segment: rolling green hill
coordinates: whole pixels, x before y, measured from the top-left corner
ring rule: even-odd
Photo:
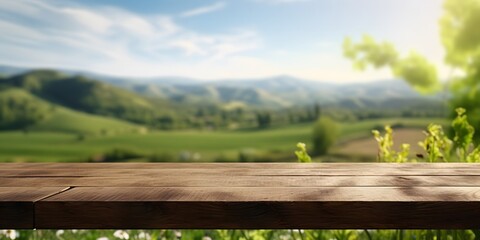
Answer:
[[[142,133],[147,131],[146,127],[128,122],[112,118],[94,115],[72,110],[59,106],[50,114],[49,117],[27,128],[32,131],[68,132],[71,133],[104,135],[108,135],[122,133]]]
[[[167,100],[157,99],[153,101],[144,97],[124,89],[99,81],[81,76],[71,76],[52,70],[35,70],[7,78],[0,81],[0,84],[3,88],[14,87],[22,89],[46,101],[72,109],[88,113],[122,119],[138,123],[149,123],[159,116],[171,113],[172,107]]]
[[[106,134],[132,132],[142,132],[146,130],[144,127],[116,119],[94,115],[73,110],[48,102],[22,89],[16,88],[7,88],[0,91],[0,129],[22,129],[30,131],[51,131],[84,134]]]
[[[0,88],[0,130],[5,129],[21,129],[47,118],[51,114],[53,105],[36,97],[29,93],[21,89],[13,88]]]
[[[271,108],[269,109],[289,107],[293,104],[284,100],[280,97],[271,94],[261,89],[249,88],[225,87],[219,87],[206,85],[204,86],[199,85],[181,86],[168,86],[162,87],[150,85],[149,88],[137,88],[132,90],[139,91],[143,90],[146,92],[138,92],[142,94],[151,95],[160,94],[176,102],[186,103],[205,102],[226,106],[236,102],[241,103],[252,108]]]
[[[109,86],[113,85],[117,92],[118,88],[128,90],[130,94],[144,99],[150,97],[163,99],[165,103],[171,102],[181,103],[182,107],[194,105],[200,103],[207,103],[219,106],[228,105],[233,102],[239,102],[249,107],[260,108],[282,108],[296,106],[301,106],[319,103],[323,105],[336,106],[355,109],[367,107],[388,109],[398,106],[395,102],[402,101],[402,106],[413,107],[419,104],[428,104],[435,107],[441,106],[444,99],[439,95],[431,96],[424,96],[415,91],[403,81],[392,79],[365,83],[347,84],[330,83],[322,81],[313,81],[286,75],[276,76],[259,79],[228,79],[208,81],[176,77],[133,78],[108,76],[86,72],[81,72],[81,76],[88,76],[88,79],[97,82],[103,82]],[[34,70],[16,76],[16,84],[26,88],[35,88],[35,79],[42,81],[49,79],[64,79],[79,73],[79,71],[70,71]],[[10,74],[20,72],[21,68],[0,66],[0,73]],[[131,109],[124,105],[123,109]]]
[[[323,113],[338,120],[367,119],[385,117],[422,117],[443,116],[444,105],[437,97],[423,98],[413,93],[411,89],[405,89],[392,81],[387,84],[371,85],[359,85],[352,87],[304,81],[286,76],[253,81],[193,82],[178,84],[171,82],[157,85],[151,82],[120,81],[126,85],[115,86],[105,80],[99,80],[69,73],[51,70],[34,70],[0,79],[0,89],[16,88],[28,93],[30,97],[16,97],[3,101],[0,110],[3,117],[0,121],[0,129],[20,129],[37,124],[42,120],[44,128],[65,130],[65,122],[48,125],[43,120],[50,116],[52,106],[63,107],[63,113],[56,112],[52,118],[72,119],[70,112],[81,113],[118,119],[147,126],[153,129],[234,129],[278,126],[316,120],[311,113],[312,107],[301,99],[307,99],[316,106],[322,105]],[[268,123],[263,125],[260,123],[261,115],[268,116]],[[108,131],[96,128],[93,132]],[[75,128],[71,123],[66,129]]]

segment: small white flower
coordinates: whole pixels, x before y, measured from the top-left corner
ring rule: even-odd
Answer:
[[[205,236],[201,239],[204,240],[212,240],[212,238],[208,236]]]
[[[56,236],[59,237],[64,234],[64,230],[57,230],[56,232]]]
[[[177,238],[181,238],[182,236],[182,235],[181,231],[177,230],[174,230],[174,233]]]
[[[101,238],[97,238],[97,240],[109,240],[109,238],[105,237],[99,237]]]
[[[76,229],[72,229],[72,231],[71,229],[72,233],[77,233],[79,231]]]
[[[141,232],[138,234],[138,238],[141,239],[150,240],[151,238],[150,234],[145,232]]]
[[[17,239],[15,238],[19,237],[19,233],[17,231],[13,230],[4,230],[3,233],[6,237],[12,240]]]
[[[122,239],[129,239],[129,235],[126,231],[122,230],[119,230],[115,231],[113,235],[114,235],[114,237]]]

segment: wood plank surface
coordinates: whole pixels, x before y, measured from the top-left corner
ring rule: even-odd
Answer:
[[[267,169],[269,168],[253,169],[225,168],[209,169],[189,169],[164,169],[160,167],[157,169],[153,168],[147,169],[73,169],[0,169],[0,177],[99,177],[103,176],[116,177],[146,177],[169,176],[210,176],[214,175],[225,176],[283,176],[287,177],[294,176],[460,176],[480,176],[480,168],[458,169],[450,169],[444,168],[436,169],[394,168],[378,169],[380,168],[362,169],[351,168],[337,169]]]
[[[220,187],[267,187],[271,186],[280,187],[347,187],[351,186],[362,187],[380,187],[397,186],[401,187],[416,186],[457,186],[461,187],[476,186],[480,186],[480,176],[357,176],[353,178],[350,176],[292,176],[288,177],[280,176],[265,176],[261,177],[253,176],[190,176],[176,177],[168,175],[169,176],[147,177],[44,177],[40,178],[34,177],[0,177],[0,187],[17,187],[40,186],[44,187],[48,186],[63,187]]]
[[[0,164],[0,226],[14,228],[92,228],[96,229],[115,228],[247,228],[255,229],[264,228],[480,228],[480,164],[448,163],[429,164],[343,163],[320,163],[308,164],[286,163],[31,163]]]
[[[0,228],[4,229],[15,228],[19,229],[24,228],[34,228],[34,203],[37,201],[60,192],[66,188],[58,187],[29,187],[0,187]]]
[[[206,202],[226,201],[239,202],[262,202],[283,201],[287,202],[330,201],[342,201],[346,202],[365,201],[381,202],[410,201],[448,201],[452,202],[469,201],[475,201],[479,199],[480,195],[480,187],[372,187],[368,188],[360,187],[344,187],[340,188],[334,187],[300,188],[282,187],[237,187],[233,188],[217,187],[138,187],[77,187],[43,200],[41,202],[61,202],[66,201],[73,202],[96,201],[106,202],[119,201],[142,201],[146,202],[157,201],[174,201],[189,202],[193,201]]]
[[[429,163],[310,163],[306,164],[290,163],[213,163],[209,162],[203,163],[192,163],[188,162],[180,163],[139,163],[130,162],[126,163],[41,163],[0,163],[0,169],[150,169],[154,168],[169,169],[187,169],[194,168],[207,169],[228,168],[245,169],[243,168],[252,169],[266,168],[271,169],[357,169],[387,168],[400,169],[409,168],[420,169],[441,169],[445,168],[452,169],[465,169],[480,168],[480,163],[437,163],[433,164]]]

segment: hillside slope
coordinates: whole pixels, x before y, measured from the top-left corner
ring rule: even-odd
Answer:
[[[53,109],[51,104],[36,97],[21,89],[11,88],[0,88],[0,129],[21,129],[47,118],[51,113]]]
[[[425,96],[416,92],[403,81],[396,79],[385,80],[365,83],[345,84],[339,84],[316,81],[311,81],[288,76],[278,76],[269,78],[259,79],[228,80],[205,82],[176,82],[165,79],[155,82],[136,82],[127,80],[110,82],[115,85],[138,93],[145,96],[166,98],[176,102],[195,102],[202,101],[221,104],[228,104],[234,102],[238,102],[259,108],[278,108],[308,105],[318,103],[325,105],[342,105],[343,101],[363,102],[357,106],[367,106],[371,103],[388,105],[390,99],[412,99],[420,103],[424,101],[430,102],[435,101],[439,102],[438,96]]]
[[[49,102],[80,111],[100,115],[118,118],[138,123],[146,123],[158,116],[171,112],[172,107],[167,100],[157,99],[152,101],[144,97],[124,89],[99,81],[81,76],[71,76],[52,70],[36,70],[7,78],[0,81],[0,86],[21,88]]]
[[[106,135],[122,133],[142,133],[147,131],[147,128],[142,126],[117,119],[85,113],[58,106],[49,117],[29,127],[28,129],[34,131],[40,131],[63,132],[83,134]]]
[[[129,132],[142,132],[146,130],[144,127],[116,119],[94,115],[73,110],[49,102],[31,94],[23,89],[13,88],[7,88],[0,91],[0,129],[22,129],[30,131],[42,131],[63,132],[83,134],[105,134]]]
[[[398,79],[387,79],[371,82],[363,82],[348,84],[308,80],[286,75],[255,79],[226,79],[210,81],[178,77],[131,78],[123,77],[115,77],[86,72],[62,70],[61,73],[71,76],[78,74],[100,81],[109,86],[114,86],[128,91],[136,97],[161,99],[165,101],[159,105],[161,110],[172,109],[171,105],[176,103],[181,105],[174,106],[173,109],[188,108],[188,106],[206,104],[221,106],[228,106],[233,103],[254,108],[279,108],[310,105],[316,103],[324,105],[363,107],[376,107],[369,104],[389,106],[393,99],[414,101],[419,104],[443,101],[438,96],[424,96],[415,91],[403,81]],[[109,109],[105,112],[121,112],[131,108],[126,103],[120,106],[106,106],[99,109]],[[5,72],[6,76],[15,68],[18,74],[19,68],[0,66],[0,73]],[[31,71],[20,75],[31,75],[35,73],[42,75],[39,71]],[[148,115],[144,113],[133,113],[129,115]],[[96,109],[100,112],[87,112],[104,114],[103,110]],[[23,86],[36,85],[28,82]],[[102,98],[96,98],[96,101],[103,102]],[[131,95],[127,98],[137,99]],[[118,93],[114,95],[125,95]],[[91,105],[85,108],[90,109]]]

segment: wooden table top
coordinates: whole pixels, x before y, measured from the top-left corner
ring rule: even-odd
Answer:
[[[316,163],[308,164],[286,163],[1,163],[0,168],[0,228],[77,229],[147,229],[151,228],[256,229],[300,228],[304,229],[379,228],[480,228],[480,164],[444,163],[418,164],[360,163]]]

